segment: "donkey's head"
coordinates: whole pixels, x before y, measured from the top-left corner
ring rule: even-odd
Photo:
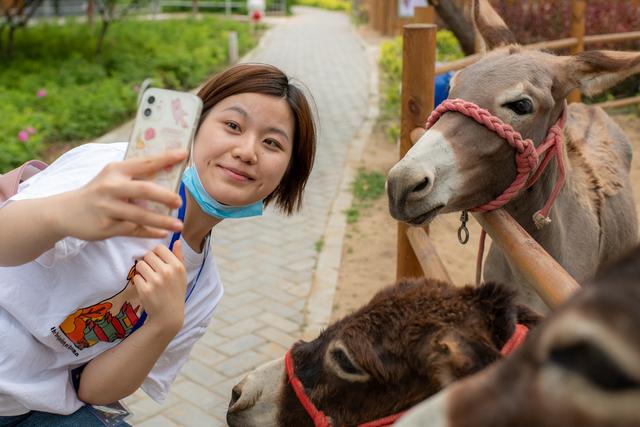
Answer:
[[[401,282],[378,293],[365,307],[332,325],[312,342],[298,342],[290,351],[294,374],[301,382],[306,394],[316,408],[326,414],[335,426],[354,425],[392,415],[408,408],[436,392],[453,381],[477,371],[500,357],[500,350],[514,331],[516,321],[531,325],[539,320],[535,314],[515,305],[511,292],[500,286],[490,284],[475,288],[460,288],[426,279]],[[234,388],[227,419],[230,426],[313,426],[312,422],[290,385],[282,359],[255,370]]]
[[[419,427],[427,425],[435,427],[544,427],[567,426],[594,427],[612,426],[621,427],[637,427],[640,419],[640,318],[640,250],[640,247],[589,283],[557,312],[540,325],[523,346],[508,358],[446,389],[419,406],[399,423],[402,427]]]
[[[485,47],[492,50],[477,62],[458,72],[451,80],[449,99],[458,98],[475,104],[495,116],[521,134],[523,139],[530,139],[537,147],[545,138],[549,129],[560,117],[565,106],[565,98],[571,90],[578,88],[588,95],[602,91],[630,75],[640,71],[640,54],[633,52],[591,51],[572,56],[557,56],[541,51],[527,50],[513,43],[513,36],[504,23],[486,2],[476,0],[474,18]],[[440,212],[450,212],[469,209],[480,206],[495,199],[507,189],[517,176],[515,150],[494,132],[459,112],[450,112],[444,114],[391,170],[388,177],[388,194],[391,214],[396,219],[414,224],[428,223]]]

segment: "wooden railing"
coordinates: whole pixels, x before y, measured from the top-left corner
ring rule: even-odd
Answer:
[[[605,43],[614,43],[628,41],[640,40],[640,31],[594,35],[585,35],[585,22],[586,0],[572,0],[572,14],[571,37],[523,45],[528,49],[544,49],[554,51],[565,49],[570,49],[572,54],[581,52],[590,45]],[[406,18],[398,17],[396,0],[361,0],[368,8],[371,27],[385,35],[394,35],[399,25],[411,23],[430,24],[434,23],[435,15],[434,7],[416,8],[414,18]],[[459,70],[477,61],[483,55],[473,54],[459,60],[437,65],[436,74]],[[634,96],[595,104],[603,108],[616,108],[640,103],[640,96]],[[570,102],[581,102],[581,94],[576,90],[570,94],[568,98]]]

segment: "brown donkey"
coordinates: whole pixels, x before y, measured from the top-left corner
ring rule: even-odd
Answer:
[[[483,0],[475,4],[475,22],[486,46],[492,50],[477,62],[458,72],[451,81],[450,99],[457,98],[464,108],[488,110],[483,117],[499,128],[495,133],[459,110],[446,111],[391,170],[388,177],[389,210],[394,218],[415,225],[427,224],[439,213],[471,210],[498,199],[505,203],[505,189],[513,190],[512,182],[531,178],[546,158],[543,154],[524,173],[515,149],[497,134],[502,132],[512,139],[516,132],[539,148],[547,141],[550,128],[566,117],[557,157],[553,146],[546,156],[551,160],[538,179],[531,187],[522,184],[503,207],[578,281],[592,277],[602,264],[628,250],[637,242],[637,219],[629,177],[632,153],[630,145],[622,130],[600,108],[581,104],[565,105],[565,97],[575,87],[589,95],[598,93],[640,70],[640,52],[591,51],[572,56],[556,56],[542,51],[526,50],[514,43],[513,35],[492,8]],[[505,256],[496,246],[492,246],[485,262],[485,279],[518,286],[527,282],[510,265]],[[546,311],[544,304],[529,286],[518,288],[522,301],[539,311]],[[551,222],[539,229],[533,217],[548,201]],[[559,187],[562,168],[567,173],[564,185]],[[557,184],[560,191],[552,204]]]
[[[403,427],[557,427],[637,427],[640,422],[640,311],[640,248],[589,283],[564,306],[538,326],[526,343],[512,355],[477,374],[452,385],[417,407],[396,425]]]
[[[520,335],[522,325],[530,327],[538,323],[540,317],[524,307],[516,305],[514,291],[491,283],[476,287],[457,288],[445,283],[423,278],[403,281],[381,291],[366,305],[354,313],[331,325],[314,341],[296,343],[290,351],[292,376],[287,374],[284,359],[278,359],[251,372],[234,389],[227,416],[227,422],[231,427],[324,426],[387,425],[379,421],[409,408],[456,380],[476,372],[498,359]],[[325,415],[312,417],[291,385],[291,378],[298,378],[305,394],[317,411],[322,411]]]

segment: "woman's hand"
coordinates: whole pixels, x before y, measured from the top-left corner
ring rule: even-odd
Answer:
[[[143,308],[147,314],[148,318],[146,323],[159,326],[161,330],[168,330],[177,333],[182,326],[184,319],[184,308],[187,283],[187,274],[183,264],[183,255],[180,240],[174,243],[173,253],[165,246],[160,245],[145,255],[143,259],[136,264],[136,274],[133,279]]]
[[[172,191],[144,179],[185,159],[187,155],[186,150],[173,150],[159,155],[122,161],[108,164],[95,178],[82,188],[65,194],[66,202],[58,205],[57,215],[61,236],[70,236],[89,241],[100,240],[116,236],[130,236],[150,238],[163,238],[171,231],[181,231],[182,223],[173,217],[152,212],[133,202],[133,200],[151,201],[161,203],[172,209],[178,208],[181,203],[180,197]]]

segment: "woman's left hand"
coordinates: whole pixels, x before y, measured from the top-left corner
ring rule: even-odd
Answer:
[[[168,329],[177,333],[182,326],[184,319],[184,307],[187,284],[187,274],[183,262],[183,255],[180,240],[174,243],[173,252],[161,244],[145,255],[143,259],[136,264],[136,274],[133,279],[144,310],[146,311],[148,318],[146,323],[154,324],[163,330]]]

